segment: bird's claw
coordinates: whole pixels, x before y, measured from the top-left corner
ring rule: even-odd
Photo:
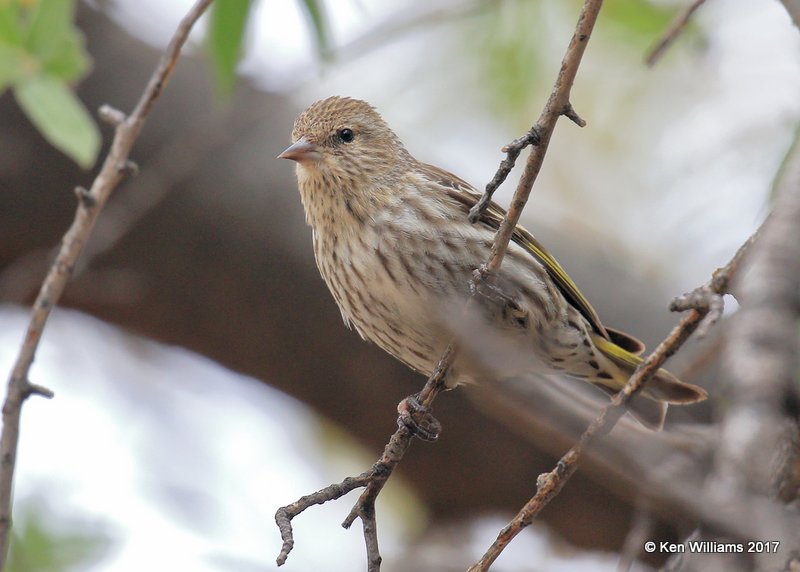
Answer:
[[[509,306],[514,309],[519,309],[519,305],[516,298],[508,293],[508,288],[504,286],[494,273],[488,270],[484,265],[473,271],[473,277],[470,283],[470,293],[474,296],[478,296],[488,302],[503,307]]]
[[[508,297],[497,282],[496,276],[483,265],[472,272],[472,278],[469,283],[470,293],[474,296],[479,296],[493,302],[503,301]]]
[[[398,405],[398,426],[408,428],[412,434],[421,439],[428,442],[436,441],[441,431],[441,423],[430,413],[430,408],[421,404],[418,399],[418,395],[412,395],[402,400]]]

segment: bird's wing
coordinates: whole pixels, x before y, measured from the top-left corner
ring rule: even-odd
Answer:
[[[609,335],[594,309],[558,262],[535,238],[531,233],[518,224],[512,235],[512,240],[528,252],[542,265],[568,302],[583,315],[597,333],[608,339]],[[481,195],[475,188],[458,177],[440,168],[426,164],[420,164],[420,168],[429,180],[439,185],[448,196],[464,206],[466,214],[477,203]],[[496,231],[499,227],[506,213],[504,209],[491,201],[480,217],[479,222]]]

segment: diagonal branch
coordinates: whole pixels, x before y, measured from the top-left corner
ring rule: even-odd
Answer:
[[[496,234],[489,259],[476,275],[474,282],[478,282],[499,268],[505,255],[511,237],[529,197],[541,167],[558,118],[563,115],[580,125],[585,124],[571,106],[570,93],[585,49],[602,5],[602,0],[585,0],[573,35],[567,49],[558,75],[548,100],[537,122],[526,135],[506,147],[507,158],[502,162],[481,200],[482,208],[487,206],[493,192],[507,176],[524,146],[533,145],[509,209]],[[372,468],[360,476],[366,478],[367,485],[343,525],[348,528],[358,516],[362,519],[368,554],[368,569],[372,572],[380,569],[380,556],[377,550],[377,535],[374,524],[375,500],[412,441],[420,421],[426,424],[435,423],[428,412],[434,400],[444,387],[447,375],[456,355],[455,344],[451,342],[421,392],[415,397],[404,400],[400,406],[399,429],[392,437],[381,458]],[[290,519],[311,506],[339,498],[339,486],[350,480],[321,490],[277,511],[276,520],[281,531],[283,545],[277,560],[279,565],[284,563],[294,544]],[[471,220],[480,214],[474,208],[470,215]],[[435,439],[436,430],[430,436]],[[364,485],[358,484],[349,490]]]
[[[43,331],[52,309],[58,302],[71,276],[77,260],[87,241],[102,209],[112,192],[132,172],[132,163],[127,159],[149,113],[169,80],[181,51],[193,26],[213,0],[198,0],[180,23],[158,65],[132,113],[128,116],[107,106],[101,107],[101,118],[115,125],[115,134],[110,150],[90,189],[77,188],[78,205],[73,223],[63,238],[59,252],[48,273],[35,300],[26,334],[8,381],[7,395],[3,408],[3,426],[0,438],[0,558],[0,571],[4,567],[8,549],[11,520],[12,488],[19,434],[22,405],[27,397],[34,394],[50,397],[52,392],[29,381],[29,374]]]
[[[663,34],[658,42],[648,53],[645,59],[645,63],[651,67],[657,63],[668,49],[682,33],[686,27],[694,13],[706,0],[693,0],[688,6],[681,11]]]
[[[671,355],[677,351],[700,326],[704,319],[718,306],[712,301],[721,299],[742,265],[742,261],[759,234],[757,230],[739,249],[726,266],[716,271],[710,281],[693,292],[680,297],[671,305],[674,311],[691,310],[660,344],[639,366],[625,385],[600,412],[573,447],[563,455],[551,472],[540,475],[537,481],[537,492],[499,533],[496,539],[478,562],[470,568],[468,572],[485,572],[519,532],[530,524],[538,515],[560,492],[577,469],[583,453],[593,442],[609,433],[625,412],[625,405],[635,396]],[[677,301],[689,298],[694,302],[691,306],[678,304]]]

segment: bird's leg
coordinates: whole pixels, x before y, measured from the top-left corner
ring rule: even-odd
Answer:
[[[489,309],[496,309],[502,317],[502,321],[524,329],[528,327],[528,313],[521,307],[517,298],[509,293],[510,285],[501,284],[496,274],[489,272],[485,265],[473,271],[473,278],[470,282],[470,293],[474,296],[479,297]]]
[[[425,441],[432,442],[437,440],[441,429],[441,424],[431,413],[429,407],[424,406],[420,403],[418,398],[419,394],[414,394],[403,399],[398,405],[397,410],[399,415],[398,420],[398,425],[407,427],[415,436]]]

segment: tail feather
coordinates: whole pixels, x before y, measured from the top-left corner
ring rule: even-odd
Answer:
[[[648,382],[643,391],[643,395],[659,401],[676,404],[689,404],[704,400],[708,395],[704,388],[683,382],[663,368],[658,370],[652,379]],[[592,334],[592,341],[597,349],[619,367],[624,375],[623,384],[643,360],[642,358],[629,352],[610,341],[596,334]]]
[[[611,341],[618,346],[637,356],[642,354],[645,349],[645,344],[640,340],[625,332],[611,328],[605,327]]]
[[[644,426],[655,431],[659,431],[663,428],[668,408],[668,404],[664,402],[649,399],[644,395],[640,396],[636,395],[628,404],[628,411]]]
[[[655,430],[662,429],[667,409],[667,404],[689,404],[701,401],[707,398],[707,392],[701,387],[683,382],[664,369],[659,369],[647,383],[640,394],[629,403],[629,411],[644,425]],[[611,394],[619,390],[642,361],[642,358],[599,335],[592,333],[592,341],[597,350],[619,368],[619,379],[615,376],[613,387],[609,384],[603,388]]]

